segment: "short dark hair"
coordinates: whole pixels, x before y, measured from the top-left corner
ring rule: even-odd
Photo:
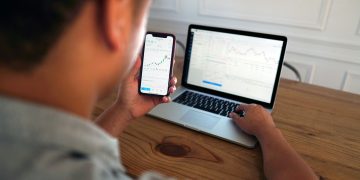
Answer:
[[[43,58],[61,34],[67,25],[76,15],[85,0],[37,0],[33,1],[25,0],[11,0],[5,1],[0,5],[0,67],[4,67],[16,71],[27,71],[31,70],[38,65],[42,63]]]

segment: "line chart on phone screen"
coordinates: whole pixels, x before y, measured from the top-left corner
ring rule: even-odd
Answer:
[[[173,37],[169,36],[165,37],[156,37],[151,34],[147,34],[145,38],[145,44],[144,49],[142,70],[141,85],[140,90],[144,93],[165,95],[168,90],[169,77],[172,55],[173,41]]]

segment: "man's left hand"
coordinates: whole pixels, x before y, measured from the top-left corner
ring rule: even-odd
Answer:
[[[167,103],[171,101],[170,96],[164,96],[160,97],[158,96],[154,96],[142,95],[138,93],[139,83],[139,72],[141,65],[141,60],[142,59],[138,58],[133,68],[125,80],[122,84],[119,90],[118,97],[116,103],[116,105],[127,113],[130,119],[133,119],[142,116],[148,112],[157,105],[161,103]],[[177,82],[177,78],[173,76],[170,81],[169,93],[172,93],[176,90],[175,86]]]

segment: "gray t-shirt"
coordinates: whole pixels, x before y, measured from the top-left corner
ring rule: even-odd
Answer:
[[[90,179],[130,179],[120,161],[118,140],[112,137],[89,120],[58,110],[38,104],[23,101],[7,97],[0,96],[0,179]],[[165,177],[152,172],[143,174],[139,179],[165,179]]]

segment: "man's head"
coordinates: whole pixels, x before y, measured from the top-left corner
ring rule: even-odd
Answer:
[[[0,20],[0,66],[14,70],[19,72],[24,71],[30,71],[42,62],[46,53],[48,52],[64,30],[77,16],[82,7],[87,0],[57,0],[53,1],[43,0],[34,1],[18,0],[4,2],[0,8],[1,15]],[[129,2],[129,8],[134,5],[133,14],[134,18],[139,18],[137,13],[142,10],[144,2],[141,3],[134,1],[131,6]],[[99,21],[104,18],[105,8],[106,0],[103,1],[99,0],[97,12],[99,16]]]
[[[71,93],[96,94],[97,98],[102,96],[122,80],[132,66],[142,43],[142,39],[145,32],[145,27],[148,9],[150,3],[146,0],[42,0],[33,1],[14,0],[1,4],[0,9],[0,93],[5,93],[30,99],[41,99],[47,95],[52,96],[59,96],[60,91],[65,96]],[[42,88],[46,88],[46,94],[42,94]],[[30,92],[22,92],[25,88]],[[79,96],[79,101],[83,100]]]
[[[0,63],[2,67],[8,68],[17,71],[30,71],[42,62],[44,56],[55,42],[65,28],[66,25],[73,19],[83,3],[83,0],[46,1],[48,0],[30,1],[8,1],[0,7],[1,16],[0,17]]]

